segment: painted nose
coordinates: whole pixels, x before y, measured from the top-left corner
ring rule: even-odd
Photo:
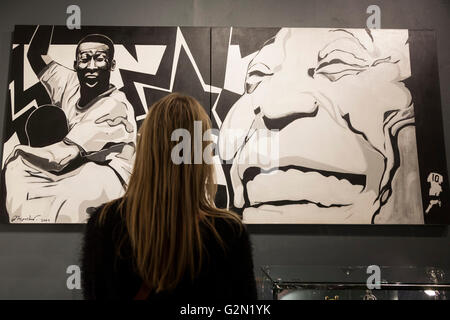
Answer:
[[[88,66],[88,69],[93,70],[96,68],[95,63],[93,58],[91,58]]]
[[[259,118],[266,128],[270,130],[281,130],[293,122],[302,118],[315,117],[318,112],[319,104],[313,95],[305,92],[294,97],[294,99],[282,99],[275,104],[270,104],[262,108],[258,107],[254,110],[256,117]]]

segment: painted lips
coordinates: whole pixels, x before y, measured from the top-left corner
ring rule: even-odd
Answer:
[[[246,205],[256,207],[266,204],[278,205],[301,204],[305,204],[312,203],[320,207],[337,207],[348,206],[354,203],[355,199],[364,189],[366,185],[366,176],[361,174],[344,173],[338,172],[319,170],[298,166],[287,166],[270,170],[265,170],[255,167],[251,167],[246,169],[243,176],[242,183],[244,187],[244,196]]]
[[[95,86],[98,82],[98,74],[86,74],[85,76],[86,82],[85,80],[87,86],[91,87]]]

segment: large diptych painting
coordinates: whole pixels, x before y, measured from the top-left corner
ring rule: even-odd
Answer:
[[[182,92],[196,97],[209,113],[214,128],[215,158],[218,187],[217,205],[238,212],[247,224],[449,224],[450,215],[446,213],[448,188],[434,33],[430,31],[315,28],[84,27],[80,30],[68,30],[64,27],[40,26],[18,26],[14,32],[3,144],[2,181],[2,220],[7,223],[84,223],[94,207],[123,195],[133,164],[137,129],[154,101],[171,92]]]

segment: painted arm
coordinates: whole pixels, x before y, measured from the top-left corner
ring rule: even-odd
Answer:
[[[53,61],[51,57],[48,54],[47,55],[53,32],[53,26],[38,26],[30,42],[29,49],[27,55],[28,60],[32,68],[36,75],[39,75],[46,67],[49,64]]]
[[[78,147],[72,144],[68,144],[63,141],[44,147],[32,147],[25,145],[20,145],[16,146],[11,154],[8,158],[5,163],[6,164],[20,156],[22,157],[34,165],[46,171],[60,171],[65,168],[68,164],[80,154]]]

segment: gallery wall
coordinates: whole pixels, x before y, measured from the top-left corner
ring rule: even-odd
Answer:
[[[46,1],[15,1],[1,2],[0,7],[0,58],[3,63],[0,67],[0,132],[3,132],[4,103],[8,87],[9,57],[11,42],[11,33],[15,24],[65,24],[67,5],[78,4],[81,8],[82,25],[151,26],[233,26],[266,27],[290,26],[297,27],[335,27],[358,28],[365,27],[367,17],[366,8],[373,3],[381,7],[381,28],[436,29],[441,95],[448,168],[450,163],[450,81],[450,41],[447,34],[450,29],[450,1],[445,0],[363,1],[355,0],[327,1],[224,1],[207,0],[157,1]],[[274,227],[250,229],[253,244],[255,271],[259,278],[259,266],[287,264],[291,265],[364,266],[372,264],[402,266],[436,266],[450,268],[450,257],[449,253],[450,237],[447,226],[319,226],[294,226],[282,229]],[[80,246],[84,227],[80,225],[64,226],[0,225],[0,299],[81,299],[81,290],[69,290],[66,285],[68,266],[78,264]]]

